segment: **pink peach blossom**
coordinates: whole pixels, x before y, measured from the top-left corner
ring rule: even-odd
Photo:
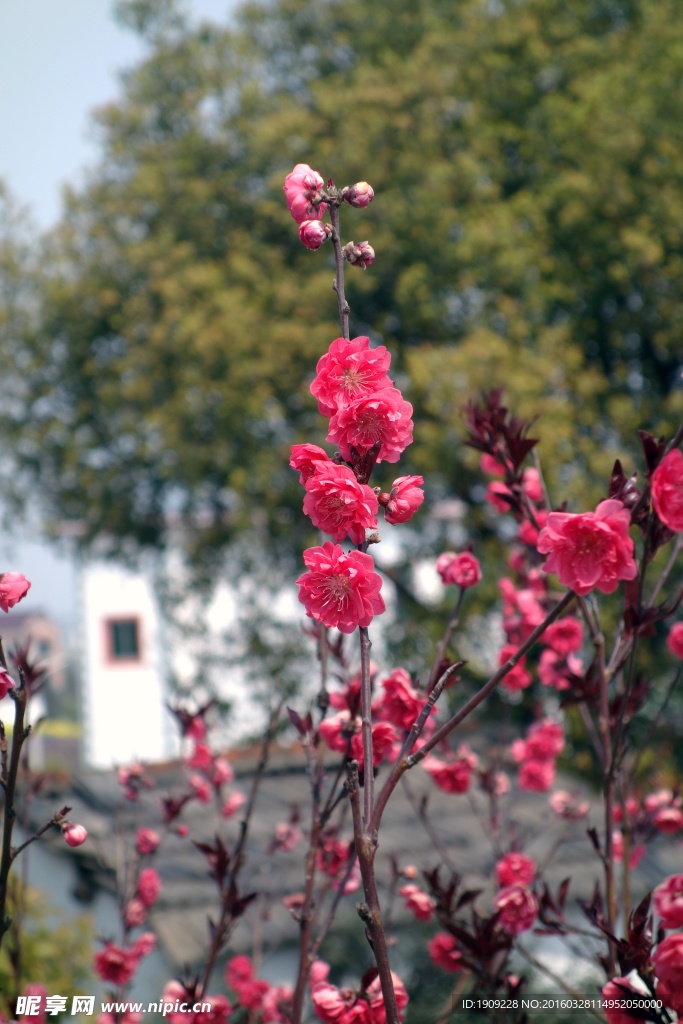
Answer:
[[[633,580],[639,571],[633,557],[634,543],[629,535],[630,513],[619,500],[608,499],[599,503],[595,511],[579,514],[550,512],[546,525],[541,532],[537,546],[540,553],[550,554],[544,565],[545,572],[557,574],[561,583],[583,596],[596,588],[603,593],[613,593],[620,580]]]
[[[652,821],[656,829],[666,835],[673,835],[680,831],[683,826],[683,813],[679,808],[673,807],[663,807],[655,812]]]
[[[326,982],[329,976],[330,968],[330,964],[322,960],[315,960],[311,965],[309,976],[309,984],[311,988],[320,983]]]
[[[0,607],[3,611],[7,612],[26,596],[32,584],[21,573],[15,572],[7,572],[0,575]]]
[[[126,904],[124,916],[125,923],[128,928],[135,928],[142,924],[146,918],[146,908],[143,902],[137,898],[133,898]]]
[[[320,735],[330,749],[341,753],[345,753],[349,742],[349,736],[341,734],[344,732],[351,732],[349,725],[351,716],[349,711],[345,710],[331,717],[327,717],[320,723],[319,730]]]
[[[293,988],[286,986],[271,986],[268,990],[263,998],[262,1005],[261,1018],[264,1024],[284,1024],[289,1018],[284,1011],[291,1002],[293,994]]]
[[[448,933],[439,932],[429,942],[427,946],[430,959],[434,965],[452,973],[462,970],[462,954],[457,950],[455,937]]]
[[[469,552],[465,551],[459,554],[452,552],[447,552],[441,555],[437,560],[436,568],[442,579],[444,585],[456,585],[464,589],[477,585],[482,577],[480,564],[477,558]]]
[[[392,525],[408,522],[424,500],[424,492],[421,487],[424,481],[422,476],[406,476],[394,479],[391,490],[387,495],[380,495],[380,503],[385,507],[385,520]]]
[[[154,868],[145,868],[140,873],[138,879],[137,894],[145,907],[149,908],[157,899],[161,889],[161,881],[157,872]]]
[[[385,346],[370,347],[369,338],[364,335],[353,339],[337,338],[330,346],[328,352],[319,359],[316,370],[316,376],[310,387],[311,393],[318,401],[319,412],[329,418],[340,409],[346,407],[356,400],[392,386],[391,381],[387,374],[390,365],[391,357]]]
[[[201,771],[208,772],[212,767],[214,758],[212,753],[206,743],[200,741],[195,743],[194,751],[186,762],[188,768]]]
[[[679,448],[674,448],[664,458],[652,475],[651,486],[653,505],[658,516],[665,525],[674,532],[683,532],[683,455]]]
[[[423,921],[430,921],[436,907],[436,902],[431,896],[419,888],[419,886],[412,884],[408,884],[399,889],[398,893],[405,901],[406,909],[410,910],[416,919]]]
[[[353,207],[358,208],[366,208],[374,198],[374,190],[367,182],[361,181],[344,190],[342,194],[343,200]]]
[[[15,683],[7,671],[1,668],[0,669],[0,699],[4,698],[9,690],[10,689],[15,687]]]
[[[377,529],[378,500],[374,492],[368,485],[358,483],[354,474],[349,468],[330,462],[325,464],[319,463],[306,483],[306,494],[303,505],[303,512],[310,517],[312,524],[331,536],[337,543],[349,536],[357,546],[364,542],[366,529]]]
[[[339,989],[325,981],[320,981],[312,988],[311,999],[316,1016],[325,1024],[335,1024],[345,1012],[347,1008],[346,1002],[343,998]]]
[[[498,892],[494,900],[494,909],[500,913],[499,922],[503,929],[510,934],[515,935],[527,930],[533,926],[538,914],[538,905],[535,897],[524,885],[513,884],[505,887]]]
[[[579,801],[575,796],[565,791],[559,790],[550,795],[549,801],[551,808],[558,816],[570,821],[578,820],[586,816],[590,810],[588,801]]]
[[[304,561],[309,571],[301,575],[296,582],[299,587],[299,600],[305,605],[307,614],[329,627],[335,627],[344,633],[352,633],[357,626],[368,627],[374,615],[384,613],[385,607],[380,591],[382,583],[381,578],[374,570],[373,556],[357,551],[345,554],[340,546],[327,541],[323,546],[310,548],[304,552]]]
[[[211,799],[211,791],[209,783],[199,775],[192,775],[189,780],[190,785],[192,788],[194,797],[202,803],[209,803]]]
[[[405,669],[398,668],[393,670],[390,676],[382,681],[384,693],[379,710],[382,717],[405,731],[410,729],[427,702],[426,698],[421,696],[418,690],[413,687],[411,679]],[[434,708],[431,714],[436,714],[438,709]]]
[[[375,260],[375,251],[367,240],[357,244],[352,241],[342,247],[343,258],[351,265],[365,269]]]
[[[63,834],[65,840],[69,846],[74,847],[79,846],[85,842],[88,834],[84,826],[77,824],[70,824],[64,829]]]
[[[543,686],[552,687],[559,691],[571,689],[570,674],[579,676],[583,675],[583,666],[581,660],[572,654],[565,656],[559,654],[551,648],[547,648],[542,651],[538,667],[539,680]]]
[[[501,681],[500,685],[505,689],[512,692],[526,688],[532,683],[532,676],[525,667],[526,661],[526,656],[522,656],[515,666],[511,669]],[[499,654],[499,664],[501,667],[518,651],[518,645],[512,644],[506,644],[501,650]]]
[[[338,445],[342,456],[347,461],[351,461],[350,445],[359,451],[366,452],[380,441],[380,448],[377,462],[397,462],[405,448],[413,441],[412,405],[404,400],[400,391],[392,387],[386,387],[356,399],[346,406],[339,408],[331,418],[327,440]]]
[[[390,753],[398,739],[398,735],[394,726],[388,722],[378,722],[372,725],[373,753],[373,765],[377,768]],[[359,762],[359,767],[363,768],[364,758],[362,734],[358,732],[351,739],[351,757]]]
[[[139,959],[131,950],[116,946],[113,942],[108,942],[103,949],[95,955],[93,965],[95,971],[101,980],[111,982],[116,985],[125,985],[131,980],[137,968]]]
[[[301,831],[292,824],[285,822],[276,824],[274,838],[277,849],[287,852],[291,851],[296,847],[303,837]]]
[[[501,463],[493,456],[487,453],[482,453],[480,460],[480,468],[483,473],[494,476],[506,476],[506,471],[505,466]]]
[[[498,513],[505,514],[511,510],[511,506],[509,501],[505,500],[505,497],[511,495],[510,489],[501,481],[492,481],[487,485],[485,499]]]
[[[215,760],[213,768],[213,772],[211,780],[214,786],[218,787],[225,783],[231,783],[234,779],[234,772],[232,767],[228,761],[220,757]]]
[[[324,182],[319,173],[313,170],[306,164],[297,164],[292,171],[286,176],[284,188],[286,195],[287,206],[293,218],[299,225],[303,221],[322,218],[327,205],[321,201],[318,205],[315,201],[321,198]]]
[[[643,806],[648,813],[652,813],[661,807],[669,806],[674,800],[673,792],[669,789],[662,789],[646,796],[643,801]]]
[[[518,785],[520,789],[528,791],[545,792],[549,790],[553,784],[555,777],[555,762],[551,760],[530,759],[523,762],[518,773]]]
[[[673,929],[683,927],[683,874],[679,874],[668,877],[654,889],[653,894],[654,906],[664,928]]]
[[[581,649],[584,637],[584,628],[580,620],[570,615],[557,620],[546,629],[541,640],[562,657]]]
[[[147,855],[153,853],[158,847],[161,840],[159,834],[151,828],[141,828],[137,830],[136,839],[136,849],[140,855]]]
[[[624,1000],[627,1004],[633,993],[638,992],[625,977],[615,977],[602,988],[602,998],[606,1003],[605,1014],[609,1024],[632,1024],[642,1018],[636,1017],[625,1009],[618,1008],[619,1001]],[[613,1003],[617,1003],[617,1008],[613,1008]]]
[[[445,792],[460,794],[465,793],[469,789],[472,773],[478,765],[478,757],[474,755],[466,744],[460,744],[456,758],[445,762],[431,754],[427,755],[422,762],[422,766],[430,775],[437,786]]]
[[[532,502],[537,503],[543,501],[544,496],[540,480],[540,476],[537,469],[529,467],[524,470],[522,480],[522,489],[527,498]]]
[[[672,654],[679,659],[683,659],[683,622],[677,622],[672,625],[667,637],[666,643],[667,647]]]
[[[655,973],[658,979],[668,985],[672,986],[675,990],[680,987],[683,976],[683,933],[677,932],[668,936],[658,944],[656,951],[652,959]]]
[[[518,852],[512,852],[503,856],[496,866],[496,877],[498,885],[503,887],[515,884],[527,885],[532,882],[536,874],[536,863],[533,859]]]
[[[369,999],[371,1024],[387,1024],[386,1015],[379,976],[368,986],[367,995]],[[409,998],[403,983],[396,973],[392,971],[391,974],[400,1021],[403,1021],[403,1012],[408,1003]]]
[[[222,808],[222,816],[227,819],[233,816],[246,803],[246,797],[242,792],[237,790],[232,792],[224,802]]]
[[[320,219],[309,219],[300,223],[299,230],[299,238],[305,247],[313,251],[317,250],[329,236],[329,230],[327,225],[323,224]]]
[[[332,462],[326,452],[321,448],[312,444],[291,445],[291,456],[289,464],[292,468],[300,472],[300,483],[305,485],[309,478],[312,477],[318,464],[329,464]]]
[[[540,722],[533,723],[527,731],[526,746],[526,758],[537,758],[541,760],[556,758],[564,748],[565,744],[563,727],[548,717]]]

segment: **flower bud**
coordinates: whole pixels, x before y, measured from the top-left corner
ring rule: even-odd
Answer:
[[[352,241],[342,248],[342,254],[349,264],[358,266],[365,270],[375,259],[375,254],[374,250],[367,241],[356,244]]]
[[[7,612],[26,596],[32,584],[21,573],[15,572],[7,572],[0,575],[0,607],[3,611]]]
[[[367,207],[374,197],[374,190],[367,182],[362,181],[343,191],[343,200],[355,208],[362,208]]]
[[[77,847],[86,841],[87,837],[87,832],[83,825],[66,822],[62,824],[63,836],[68,845],[72,847]]]
[[[329,237],[330,229],[328,225],[324,224],[319,220],[307,220],[302,222],[299,228],[299,237],[302,243],[310,250],[317,250],[323,242]]]
[[[401,873],[405,878],[412,880],[418,877],[418,872],[417,868],[414,865],[410,864],[404,867]]]

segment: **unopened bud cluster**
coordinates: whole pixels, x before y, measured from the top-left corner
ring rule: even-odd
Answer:
[[[374,190],[367,182],[361,181],[352,186],[341,189],[335,188],[331,178],[326,192],[321,175],[306,164],[297,164],[285,180],[284,188],[288,208],[293,218],[299,225],[299,238],[303,245],[315,252],[327,238],[333,237],[334,232],[331,225],[323,224],[322,219],[328,206],[340,206],[342,202],[358,209],[366,208],[374,198]],[[357,244],[352,241],[341,248],[343,258],[351,265],[365,269],[374,261],[375,253],[368,240]]]

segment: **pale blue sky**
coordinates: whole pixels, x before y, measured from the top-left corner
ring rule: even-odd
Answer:
[[[53,224],[59,215],[63,183],[78,183],[83,166],[96,160],[97,145],[88,115],[93,108],[117,96],[119,70],[136,62],[144,52],[142,42],[132,33],[117,26],[111,15],[112,0],[0,0],[0,175],[18,198],[29,205],[40,228]],[[224,21],[235,0],[187,0],[194,17]]]
[[[141,40],[117,25],[111,17],[111,0],[0,0],[0,176],[19,200],[30,207],[38,227],[48,228],[60,217],[62,184],[78,184],[83,167],[97,159],[97,147],[89,116],[92,109],[118,95],[118,71],[136,62],[145,52]],[[39,608],[48,611],[70,631],[77,615],[74,563],[41,541],[0,536],[0,571],[22,571],[32,582],[32,590],[20,609],[27,612]],[[188,0],[194,17],[224,21],[235,5],[234,0]]]

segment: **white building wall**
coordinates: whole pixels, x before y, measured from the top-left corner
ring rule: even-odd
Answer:
[[[175,753],[170,715],[166,708],[162,623],[151,585],[145,574],[133,572],[117,564],[87,561],[81,568],[80,619],[82,654],[82,681],[84,704],[84,759],[90,767],[108,768],[136,761],[155,762],[164,760]],[[137,658],[115,658],[111,649],[111,622],[137,620],[139,653]]]

